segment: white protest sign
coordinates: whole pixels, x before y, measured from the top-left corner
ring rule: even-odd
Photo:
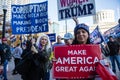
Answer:
[[[57,1],[58,5],[58,19],[61,20],[69,19],[73,17],[80,17],[94,15],[96,13],[95,6],[95,1],[93,0],[57,0],[58,2]]]

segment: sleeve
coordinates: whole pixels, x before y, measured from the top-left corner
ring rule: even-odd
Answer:
[[[7,54],[6,58],[9,60],[10,60],[12,56],[11,51],[9,46],[7,46],[6,54],[7,52],[6,56]]]
[[[20,49],[20,54],[21,56],[23,51],[21,47]]]
[[[22,59],[26,53],[26,51],[24,49],[21,55]]]
[[[0,45],[0,54],[3,54],[4,52],[4,51],[1,44]]]
[[[45,62],[48,61],[51,54],[51,49],[48,49],[48,51],[45,50],[39,51],[38,56],[39,54],[39,58],[40,60]]]

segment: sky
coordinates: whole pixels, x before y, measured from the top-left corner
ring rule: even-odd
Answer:
[[[107,9],[111,9],[116,11],[114,11],[115,15],[115,21],[119,21],[118,20],[120,17],[120,0],[95,0],[96,12]],[[57,6],[57,0],[48,0],[48,18],[53,22],[58,22],[60,26],[66,26],[65,21],[66,20],[58,21]],[[92,16],[88,16],[86,17],[78,17],[79,23],[85,23],[91,26],[92,24],[93,26],[93,17]],[[68,19],[67,22],[67,24],[68,28],[72,28],[75,27],[75,24],[73,20],[72,19]],[[30,3],[39,3],[47,0],[30,0]]]

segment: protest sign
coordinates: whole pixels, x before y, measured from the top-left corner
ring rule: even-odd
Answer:
[[[99,44],[105,41],[104,40],[104,39],[100,31],[99,32],[99,27],[97,26],[90,35],[90,42],[94,44]]]
[[[56,40],[56,33],[51,33],[53,34],[46,34],[48,35],[51,42],[55,42]]]
[[[68,79],[73,78],[88,78],[93,77],[94,74],[95,76],[95,63],[99,61],[101,58],[101,52],[99,46],[100,45],[73,45],[69,46],[60,46],[55,47],[54,51],[54,55],[57,60],[58,61],[54,62],[53,69],[53,77],[56,78],[70,78]]]
[[[58,5],[57,3],[58,7],[58,19],[61,20],[69,19],[75,17],[79,17],[93,15],[96,13],[95,6],[95,1],[93,0],[57,0],[58,2],[57,1]]]
[[[120,24],[117,25],[104,32],[104,37],[106,41],[107,42],[108,42],[108,38],[109,36],[113,36],[115,38],[120,37]]]
[[[35,33],[44,32],[48,32],[48,2],[46,1],[41,3],[37,3],[22,5],[12,5],[11,8],[12,12],[11,10],[12,14],[12,23],[11,21],[12,25],[12,34],[28,34]]]

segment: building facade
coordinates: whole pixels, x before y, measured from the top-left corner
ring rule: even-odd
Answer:
[[[90,28],[90,31],[92,31],[97,27],[95,26],[99,26],[99,28],[102,34],[106,31],[115,26],[119,23],[115,22],[115,17],[114,10],[102,10],[98,12],[97,12],[95,16],[93,16],[93,24]]]
[[[8,6],[6,6],[7,8],[6,7],[7,11],[7,17],[6,15],[7,19],[6,20],[10,21],[11,19],[11,5],[14,4],[20,5],[23,4],[21,5],[30,3],[30,0],[0,0],[0,14],[3,14],[3,6],[4,4]]]
[[[5,26],[6,29],[4,30],[10,29],[11,25],[10,26],[11,22],[11,5],[14,4],[20,5],[23,4],[21,5],[30,3],[30,0],[0,0],[0,16],[1,14],[0,19],[0,32],[1,34],[3,24],[3,8],[7,9],[6,18],[6,28]],[[5,5],[7,6],[4,6]],[[0,36],[1,38],[1,35]]]
[[[53,22],[50,20],[48,21],[49,27],[49,33],[56,33],[57,36],[60,32],[60,28],[58,23],[57,22]]]

